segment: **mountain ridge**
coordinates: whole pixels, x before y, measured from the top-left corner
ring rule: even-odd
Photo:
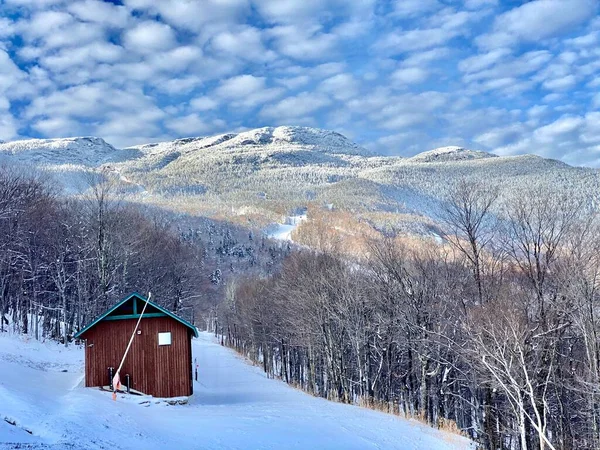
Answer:
[[[533,155],[501,156],[457,146],[441,147],[409,157],[377,155],[351,141],[337,132],[306,127],[262,127],[261,128],[212,136],[184,138],[117,149],[100,138],[89,137],[16,141],[0,145],[0,160],[26,163],[51,173],[70,195],[80,193],[88,177],[82,175],[91,171],[116,178],[122,185],[125,197],[129,200],[192,213],[241,220],[239,211],[253,211],[242,216],[267,223],[277,221],[291,211],[312,205],[318,208],[346,210],[375,224],[383,213],[387,220],[396,220],[403,215],[418,223],[438,220],[440,208],[451,185],[462,178],[502,187],[501,196],[542,187],[549,190],[570,191],[593,199],[593,203],[600,204],[600,170],[574,167],[561,162]],[[414,224],[403,223],[401,227],[412,228]]]
[[[122,151],[143,150],[147,151],[159,147],[179,147],[194,144],[200,144],[198,148],[210,148],[226,142],[233,145],[240,146],[285,145],[297,145],[312,146],[313,150],[326,152],[334,149],[345,150],[346,154],[387,158],[391,157],[400,158],[400,156],[379,155],[353,142],[342,134],[335,131],[311,127],[295,126],[280,126],[278,127],[263,127],[244,131],[237,133],[227,133],[204,136],[191,136],[172,140],[152,142],[119,148],[112,145],[100,137],[92,136],[74,136],[59,138],[32,138],[10,141],[0,141],[0,154],[7,153],[15,154],[45,147],[58,149],[62,148],[72,150],[78,145],[85,147],[95,146],[100,149],[108,148],[118,153]],[[448,146],[431,149],[406,158],[414,161],[425,160],[426,156],[433,160],[453,159],[452,156],[456,156],[456,160],[472,159],[464,155],[481,155],[478,157],[498,157],[492,153],[476,150],[472,150],[457,146]],[[442,154],[450,157],[444,158],[434,158]]]

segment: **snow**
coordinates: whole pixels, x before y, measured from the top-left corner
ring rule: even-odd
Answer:
[[[298,227],[303,221],[307,220],[307,216],[303,213],[302,215],[288,216],[284,219],[284,223],[273,224],[269,227],[267,229],[266,233],[268,238],[279,240],[288,241],[293,241],[292,234]]]
[[[372,153],[356,144],[337,132],[315,128],[294,126],[281,126],[279,127],[266,127],[248,130],[238,133],[230,133],[206,137],[193,137],[171,141],[139,145],[127,148],[126,150],[143,153],[148,156],[154,156],[173,152],[192,153],[199,150],[208,149],[219,152],[236,151],[252,151],[258,148],[265,150],[275,150],[279,151],[291,148],[305,148],[314,149],[325,153],[368,156]]]
[[[446,146],[420,153],[410,158],[409,160],[415,162],[451,161],[467,160],[489,158],[498,157],[496,155],[481,151],[470,150],[457,146]]]
[[[121,150],[117,149],[99,137],[84,137],[65,138],[51,139],[31,139],[0,143],[0,157],[11,156],[17,160],[41,164],[58,165],[69,164],[96,167],[108,161],[116,162],[136,157],[136,152]]]
[[[232,351],[219,345],[210,334],[203,333],[193,343],[193,351],[199,365],[199,382],[195,382],[195,393],[186,405],[171,405],[157,398],[120,395],[115,403],[109,393],[83,386],[83,349],[75,346],[66,349],[58,344],[27,341],[20,337],[0,335],[0,448],[87,449],[111,448],[130,449],[198,448],[209,449],[308,449],[348,449],[459,450],[471,448],[468,439],[441,432],[416,422],[354,406],[340,404],[313,397],[296,390],[277,380],[267,379],[259,368],[252,366]]]
[[[89,188],[90,179],[90,173],[96,172],[105,164],[113,164],[125,161],[132,161],[139,157],[141,153],[136,150],[125,150],[117,149],[100,138],[94,137],[74,137],[72,138],[42,139],[31,139],[0,143],[0,163],[19,163],[42,170],[49,174],[52,181],[63,187],[68,194],[77,194]]]

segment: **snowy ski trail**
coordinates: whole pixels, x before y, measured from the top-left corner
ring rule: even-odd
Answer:
[[[83,349],[74,347],[67,349],[52,343],[26,342],[20,337],[0,335],[0,448],[59,449],[262,449],[338,449],[465,450],[471,448],[468,440],[451,434],[440,432],[416,422],[354,406],[335,403],[311,396],[288,386],[283,382],[266,378],[260,369],[251,365],[236,353],[217,344],[209,333],[201,333],[193,342],[194,357],[199,365],[199,381],[194,384],[195,392],[187,405],[171,406],[158,399],[120,395],[116,403],[112,401],[110,393],[83,387]]]

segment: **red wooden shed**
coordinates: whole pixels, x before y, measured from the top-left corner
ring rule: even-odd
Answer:
[[[125,384],[126,376],[129,375],[130,387],[139,392],[157,397],[169,397],[190,396],[193,392],[191,337],[198,337],[197,327],[149,300],[141,321],[138,330],[120,373],[121,381]],[[110,385],[110,368],[117,370],[145,303],[148,299],[137,293],[133,293],[115,305],[80,331],[75,337],[85,340],[85,386],[90,387]]]

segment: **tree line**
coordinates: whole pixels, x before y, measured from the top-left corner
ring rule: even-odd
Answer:
[[[278,377],[315,395],[343,402],[367,405],[422,420],[440,428],[454,425],[487,449],[600,449],[600,321],[598,279],[600,272],[600,225],[592,205],[568,195],[537,188],[499,201],[498,189],[462,180],[452,187],[440,215],[445,229],[442,242],[424,239],[419,245],[394,235],[369,241],[366,256],[353,258],[338,253],[335,248],[296,251],[284,261],[281,271],[269,277],[247,277],[230,286],[221,308],[218,331],[225,342],[261,365],[269,376]]]
[[[119,300],[134,291],[142,293],[152,292],[153,300],[170,310],[196,323],[209,323],[224,292],[224,281],[234,273],[270,272],[276,268],[280,259],[290,250],[253,237],[253,233],[206,219],[178,217],[123,201],[118,180],[110,173],[90,174],[88,178],[89,189],[82,195],[68,197],[58,190],[48,176],[28,172],[18,166],[0,167],[0,332],[9,330],[30,335],[38,339],[52,338],[68,344],[76,332]]]

